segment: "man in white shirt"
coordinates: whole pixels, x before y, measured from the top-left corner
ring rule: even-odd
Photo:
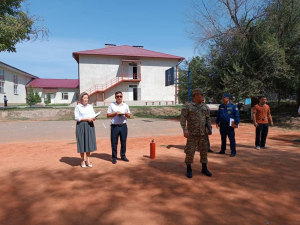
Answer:
[[[110,104],[107,111],[107,118],[111,118],[111,136],[112,158],[112,163],[115,164],[117,163],[116,158],[117,160],[117,151],[118,139],[120,135],[121,148],[120,152],[121,156],[121,160],[128,162],[130,161],[126,158],[126,143],[128,130],[127,125],[127,118],[130,118],[130,112],[129,108],[127,104],[123,102],[123,95],[121,91],[116,91],[115,96],[116,102]]]

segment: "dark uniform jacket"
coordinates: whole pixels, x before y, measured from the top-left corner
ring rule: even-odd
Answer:
[[[237,106],[229,102],[228,105],[222,104],[219,107],[219,111],[218,109],[216,120],[216,124],[228,122],[228,125],[231,118],[234,119],[234,123],[237,125],[238,125],[240,121],[239,112]]]
[[[202,135],[206,135],[206,129],[205,127],[206,123],[210,123],[210,111],[208,106],[204,103],[203,102],[198,104],[194,102],[190,102],[192,103],[186,103],[183,107],[181,113],[181,117],[180,122],[181,126],[184,131],[188,130],[189,134],[192,135],[197,136]]]

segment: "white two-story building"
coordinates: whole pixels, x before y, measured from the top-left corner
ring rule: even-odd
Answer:
[[[4,105],[3,97],[6,96],[8,100],[8,105],[16,105],[25,104],[26,102],[26,86],[29,82],[38,77],[23,71],[7,64],[0,61],[0,106]]]
[[[106,45],[106,48],[75,52],[72,54],[78,65],[79,93],[86,92],[90,95],[90,102],[97,103],[97,105],[101,105],[115,101],[114,95],[116,91],[122,91],[124,96],[124,101],[131,105],[161,104],[162,105],[176,103],[176,85],[165,87],[165,71],[174,66],[175,70],[184,59],[183,57],[166,54],[145,49],[141,46],[129,46],[125,45],[121,46],[110,45]]]

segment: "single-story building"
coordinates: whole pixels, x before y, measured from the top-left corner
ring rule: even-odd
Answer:
[[[42,100],[42,103],[45,103],[46,99],[49,99],[51,105],[52,104],[70,104],[74,102],[78,101],[79,95],[78,83],[78,79],[43,79],[39,78],[34,80],[26,85],[27,91],[30,86],[34,87],[33,88],[34,92],[38,92]]]
[[[145,49],[141,46],[129,46],[125,45],[119,46],[107,44],[105,48],[92,50],[73,52],[73,58],[77,61],[78,65],[79,93],[86,92],[90,95],[90,102],[100,105],[115,101],[114,94],[117,91],[122,91],[126,103],[138,105],[144,105],[148,103],[173,104],[177,102],[176,85],[169,86],[165,87],[165,76],[166,70],[174,67],[177,75],[177,67],[184,59],[183,57],[161,53]]]
[[[8,105],[14,105],[25,104],[26,102],[26,85],[34,79],[38,78],[39,77],[33,75],[14,67],[0,61],[0,100],[1,98],[0,105],[3,106],[4,104],[4,96],[6,96],[8,100]]]

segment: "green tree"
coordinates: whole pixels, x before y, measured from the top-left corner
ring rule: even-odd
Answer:
[[[27,96],[26,101],[29,106],[35,105],[37,103],[37,99],[36,99],[32,85],[31,84],[27,90]]]
[[[41,103],[41,98],[38,93],[37,90],[34,95],[36,102],[37,103]]]
[[[194,25],[191,35],[195,42],[196,47],[200,44],[208,46],[206,61],[209,90],[214,90],[216,95],[220,95],[221,93],[228,92],[237,98],[241,98],[257,96],[261,94],[276,93],[282,96],[292,94],[297,88],[300,93],[299,77],[300,57],[300,50],[299,46],[300,40],[300,0],[270,0],[266,1],[244,0],[213,0],[213,3],[207,4],[203,1],[199,1],[202,7],[199,7],[197,2],[193,0],[195,13],[191,21]]]
[[[191,73],[191,89],[198,88],[200,88],[206,92],[211,90],[210,86],[209,77],[209,68],[206,64],[206,61],[204,57],[202,57],[196,56],[191,59],[184,62],[184,66],[185,72],[181,71],[180,70],[179,77],[180,77],[179,82],[179,91],[178,95],[181,102],[186,102],[188,99],[188,82],[187,71],[189,70]]]
[[[43,40],[48,38],[49,31],[43,24],[39,24],[43,21],[39,16],[34,15],[30,15],[26,5],[23,4],[23,10],[22,7],[22,2],[25,0],[0,0],[0,52],[5,51],[12,52],[16,52],[16,44],[21,42],[30,40],[34,41],[38,39]]]

